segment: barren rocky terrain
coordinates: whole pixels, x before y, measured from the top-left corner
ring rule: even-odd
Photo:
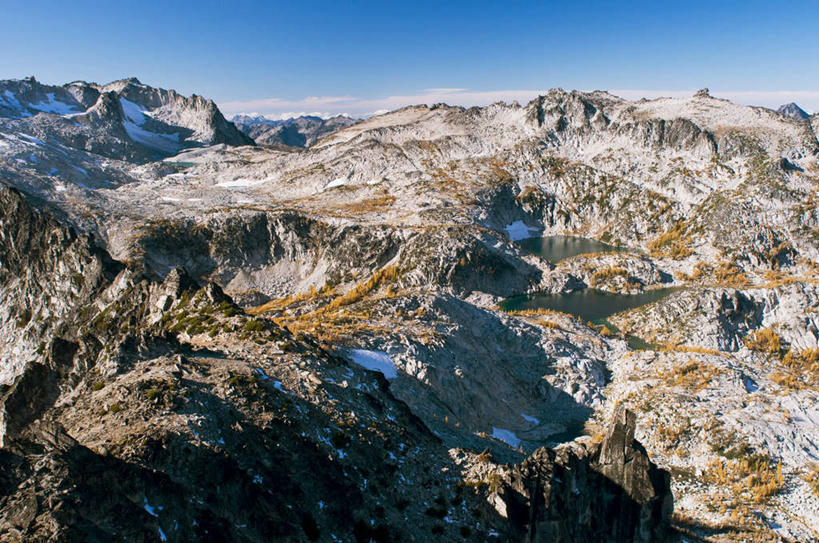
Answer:
[[[604,92],[552,91],[528,103],[465,109],[442,104],[404,108],[329,132],[303,148],[256,145],[205,99],[154,89],[132,79],[101,85],[78,82],[53,88],[31,79],[0,82],[0,322],[1,425],[0,528],[7,540],[188,540],[216,533],[229,540],[377,540],[685,541],[815,540],[819,531],[819,298],[818,121],[715,99],[704,90],[689,98],[630,102]]]

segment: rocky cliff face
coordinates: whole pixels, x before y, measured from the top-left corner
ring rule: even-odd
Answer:
[[[89,236],[64,227],[51,216],[37,211],[30,206],[22,195],[13,189],[3,188],[0,192],[0,227],[3,233],[0,243],[2,266],[0,277],[3,300],[1,321],[3,361],[0,371],[0,381],[8,383],[22,372],[29,361],[47,358],[60,358],[62,352],[77,348],[60,342],[77,340],[77,314],[89,313],[89,308],[110,284],[122,268],[121,264],[112,261],[104,251],[96,247]],[[55,345],[50,344],[52,338],[58,338]]]
[[[519,531],[519,540],[528,542],[613,541],[653,542],[672,540],[670,521],[673,504],[669,475],[652,464],[642,446],[634,440],[636,417],[630,411],[620,410],[602,443],[593,443],[587,440],[560,446],[556,450],[540,449],[505,475],[498,492],[500,506],[504,508],[509,520]]]

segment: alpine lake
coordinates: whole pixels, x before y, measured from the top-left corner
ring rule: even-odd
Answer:
[[[658,301],[679,288],[660,288],[647,290],[634,294],[613,293],[591,288],[565,293],[534,293],[512,297],[502,301],[498,306],[505,311],[512,311],[546,309],[573,315],[592,324],[612,326],[606,319],[614,314]],[[555,263],[567,258],[584,254],[603,252],[614,252],[635,253],[631,249],[609,245],[593,239],[567,236],[527,237],[515,242],[527,251]]]

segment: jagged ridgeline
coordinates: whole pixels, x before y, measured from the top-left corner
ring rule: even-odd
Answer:
[[[346,116],[334,116],[326,119],[314,116],[304,116],[293,118],[277,120],[272,120],[260,115],[237,115],[232,118],[232,122],[244,133],[251,137],[259,145],[281,146],[302,148],[311,146],[323,137],[343,128],[350,126],[358,121]]]
[[[200,96],[184,97],[172,90],[156,89],[142,84],[135,78],[126,79],[103,85],[78,81],[60,86],[44,85],[32,77],[21,80],[3,81],[0,85],[0,118],[4,118],[5,130],[26,129],[37,134],[41,139],[53,139],[70,148],[87,151],[108,158],[140,162],[177,154],[182,149],[216,144],[249,145],[254,142],[225,119],[214,103]]]
[[[0,81],[0,322],[2,422],[0,426],[0,531],[22,540],[191,539],[365,541],[658,541],[712,537],[738,541],[776,537],[810,541],[818,529],[819,318],[819,240],[817,119],[787,105],[781,112],[732,104],[702,91],[689,98],[629,102],[604,92],[551,91],[527,104],[494,104],[486,107],[412,106],[364,120],[303,118],[283,121],[244,117],[228,123],[213,102],[150,87],[132,79],[101,85],[80,82],[51,87],[31,79]]]

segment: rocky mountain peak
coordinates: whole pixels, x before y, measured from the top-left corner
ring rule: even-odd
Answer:
[[[101,85],[77,81],[61,86],[44,85],[33,79],[21,81],[10,80],[0,81],[0,119],[16,119],[21,126],[32,124],[35,116],[48,115],[37,119],[35,131],[43,135],[49,134],[85,149],[92,149],[113,158],[120,156],[153,158],[175,154],[186,148],[220,144],[233,146],[252,145],[253,141],[225,119],[213,101],[196,95],[187,98],[174,91],[150,87],[132,77]],[[72,128],[66,132],[66,125],[78,125],[84,127],[81,134]]]
[[[794,102],[793,102],[780,106],[776,111],[787,117],[800,121],[808,120],[810,117],[810,115]]]
[[[118,93],[111,91],[101,92],[97,101],[83,116],[91,120],[96,120],[112,122],[121,122],[123,119],[123,110]]]

